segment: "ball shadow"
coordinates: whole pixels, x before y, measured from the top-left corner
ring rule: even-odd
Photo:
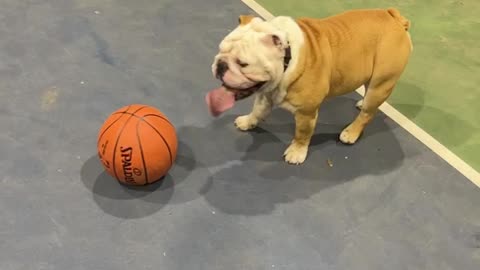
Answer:
[[[154,214],[171,202],[176,186],[184,181],[190,174],[196,165],[196,162],[191,150],[187,145],[179,142],[177,161],[168,174],[162,179],[154,183],[143,186],[130,186],[121,184],[115,179],[105,172],[96,154],[94,155],[85,162],[81,170],[81,179],[86,188],[92,191],[94,201],[104,212],[116,217],[127,219],[131,219],[140,218]]]

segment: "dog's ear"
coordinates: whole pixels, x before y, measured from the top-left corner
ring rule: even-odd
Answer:
[[[275,47],[282,50],[286,47],[286,36],[281,33],[274,33],[272,34],[266,34],[262,39],[263,44],[267,45],[265,46]]]
[[[255,17],[252,15],[240,15],[238,19],[239,24],[241,25],[245,25],[250,23]]]

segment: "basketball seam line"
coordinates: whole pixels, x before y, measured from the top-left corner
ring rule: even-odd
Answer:
[[[172,128],[174,128],[174,127],[168,120],[163,117],[153,114],[148,114],[142,117],[138,116],[133,113],[125,112],[123,112],[123,114],[127,114],[131,116],[131,117],[135,117],[140,120],[148,124],[161,138],[168,150],[170,159],[170,163],[171,167],[173,164],[173,157],[170,146],[162,134],[150,123],[144,119],[144,117],[149,116],[156,116],[169,123]]]
[[[162,116],[155,114],[145,114],[147,115],[142,116],[146,118],[148,116],[154,116],[159,118],[163,120],[169,124],[174,130],[175,128],[171,122],[166,118]]]
[[[148,184],[148,176],[147,167],[145,161],[144,154],[140,138],[139,133],[139,126],[141,122],[142,121],[138,121],[137,123],[136,130],[136,136],[138,141],[141,154],[144,171],[145,184]]]
[[[143,120],[144,117],[149,116],[155,116],[163,120],[168,123],[171,127],[175,129],[175,125],[174,127],[173,124],[166,118],[160,115],[154,114],[147,114],[145,115],[140,117],[140,116],[135,115],[135,117],[136,117]],[[132,115],[132,113],[130,113],[127,111],[123,112],[119,112],[113,113],[113,115],[116,114],[127,114]]]
[[[131,116],[127,119],[125,123],[122,127],[117,137],[116,143],[115,143],[113,151],[113,162],[112,160],[113,166],[113,170],[116,178],[118,179],[118,173],[116,172],[115,165],[116,151],[121,135],[122,134],[125,127],[128,122],[134,115],[127,112],[124,112],[124,114],[130,114]],[[149,106],[143,106],[135,111],[134,113],[136,113],[145,108]]]
[[[173,163],[173,158],[171,150],[169,145],[163,135],[152,125],[147,121],[143,119],[140,119],[149,125],[152,129],[154,129],[156,133],[160,136],[168,150],[170,159],[170,164],[172,167]]]
[[[120,113],[122,113],[122,115],[115,120],[102,132],[98,138],[97,143],[97,147],[98,149],[98,145],[103,136],[110,127],[114,125],[121,117],[122,119],[123,113],[128,112],[129,108],[130,110],[131,105],[129,105],[126,109],[125,111],[121,112],[113,113],[112,115]]]

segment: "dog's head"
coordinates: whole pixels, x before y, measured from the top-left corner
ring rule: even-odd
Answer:
[[[214,76],[221,81],[223,86],[228,90],[235,91],[245,91],[252,92],[270,87],[276,87],[280,81],[284,72],[284,62],[286,51],[288,45],[286,33],[274,27],[267,21],[248,15],[243,15],[239,17],[239,25],[223,39],[219,46],[219,52],[215,57],[212,66],[212,71]]]

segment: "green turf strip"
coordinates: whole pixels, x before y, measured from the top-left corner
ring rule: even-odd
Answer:
[[[380,8],[397,7],[412,23],[411,33],[414,45],[414,50],[409,64],[399,84],[388,102],[393,106],[478,171],[480,171],[480,18],[480,1],[476,0],[461,1],[451,0],[405,0],[399,1],[369,0],[322,1],[316,0],[257,0],[259,4],[275,15],[287,15],[295,17],[326,17],[349,9],[368,8]]]

